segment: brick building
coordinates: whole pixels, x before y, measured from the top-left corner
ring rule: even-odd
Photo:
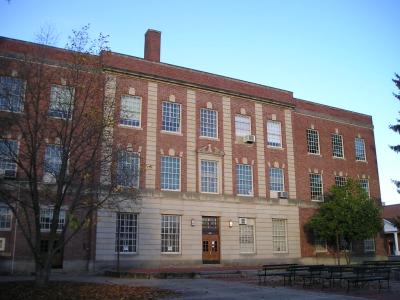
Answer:
[[[80,268],[88,258],[95,269],[99,269],[115,265],[116,251],[120,250],[121,265],[125,267],[196,265],[208,263],[235,264],[257,264],[269,261],[331,261],[329,250],[322,241],[309,242],[302,227],[323,199],[324,193],[334,184],[343,184],[347,177],[358,178],[371,197],[380,201],[380,194],[372,120],[370,116],[318,104],[295,98],[292,92],[168,64],[160,62],[161,32],[148,30],[146,34],[144,59],[112,52],[102,53],[103,71],[109,80],[104,93],[117,104],[114,108],[115,121],[109,138],[114,143],[126,148],[124,157],[112,169],[127,165],[138,171],[138,178],[121,184],[138,187],[142,197],[117,211],[104,209],[97,212],[93,253],[72,253],[85,242],[85,233],[65,251],[63,259],[65,267]],[[3,208],[0,223],[0,236],[4,238],[5,248],[0,254],[4,260],[11,259],[14,228],[12,218]],[[357,254],[384,256],[383,241],[379,236],[363,242]],[[2,38],[0,42],[1,60],[13,59],[12,52],[30,43]],[[10,72],[2,77],[19,76]],[[52,49],[56,53],[65,51],[60,49]]]

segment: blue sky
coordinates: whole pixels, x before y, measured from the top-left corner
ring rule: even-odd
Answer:
[[[70,30],[90,23],[93,36],[100,32],[110,35],[110,46],[113,51],[143,57],[144,34],[148,27],[162,31],[161,61],[168,63],[206,71],[293,91],[296,97],[372,115],[374,122],[382,198],[387,204],[400,203],[400,197],[390,179],[400,179],[400,156],[389,149],[388,144],[400,144],[400,136],[389,130],[388,126],[399,117],[400,103],[391,95],[395,90],[392,80],[394,72],[400,73],[400,41],[398,37],[400,1],[392,0],[361,1],[356,0],[248,1],[172,1],[100,1],[10,0],[0,0],[0,35],[35,42],[35,35],[44,26],[53,26],[59,36],[57,46],[64,46]]]

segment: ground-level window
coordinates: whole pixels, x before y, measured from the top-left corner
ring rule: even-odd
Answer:
[[[273,251],[276,252],[287,252],[287,220],[285,219],[272,219],[273,239]]]
[[[180,228],[181,216],[177,215],[161,215],[161,253],[180,253],[180,233],[181,232]]]
[[[52,207],[44,207],[40,209],[40,227],[41,231],[50,231],[53,218],[53,214],[54,210]],[[59,231],[63,229],[65,224],[65,210],[60,209],[59,214],[59,218],[57,231]]]
[[[371,252],[375,252],[375,242],[374,238],[368,238],[370,239],[365,239],[364,242],[364,252],[366,253]]]
[[[254,253],[255,251],[255,221],[254,219],[244,218],[239,218],[239,235],[240,253]]]
[[[327,252],[327,240],[324,238],[317,235],[319,234],[315,232],[313,242],[315,249],[316,252]]]
[[[137,214],[131,213],[117,213],[115,249],[116,252],[125,253],[137,253]]]
[[[310,188],[311,200],[318,201],[322,201],[324,200],[323,195],[322,176],[323,175],[315,173],[311,173],[309,174],[310,182]]]
[[[11,228],[11,211],[9,208],[4,206],[0,206],[0,230],[7,230]]]

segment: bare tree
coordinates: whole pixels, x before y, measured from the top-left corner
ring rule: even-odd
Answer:
[[[5,165],[0,183],[0,201],[9,207],[16,219],[19,232],[23,235],[35,261],[36,277],[36,285],[47,285],[51,271],[51,264],[54,257],[84,228],[91,231],[94,223],[93,215],[101,207],[118,207],[120,201],[137,199],[139,193],[132,183],[135,169],[120,169],[114,175],[110,166],[117,160],[119,151],[112,139],[115,115],[114,95],[116,87],[116,77],[106,75],[103,71],[101,52],[109,50],[107,44],[107,36],[100,34],[98,38],[93,40],[89,37],[87,25],[81,29],[72,32],[65,50],[29,43],[18,54],[2,53],[0,69],[1,74],[0,109],[0,156]],[[40,40],[46,44],[52,37],[45,33],[40,35]],[[118,179],[127,182],[127,189],[116,186]],[[45,237],[46,244],[42,245]],[[111,178],[118,178],[114,182]]]

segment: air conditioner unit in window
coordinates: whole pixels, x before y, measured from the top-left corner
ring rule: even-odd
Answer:
[[[4,238],[0,238],[0,251],[5,251],[5,245],[6,239]]]
[[[239,225],[246,225],[247,223],[247,219],[245,218],[239,218]]]
[[[278,192],[278,198],[280,198],[287,199],[288,197],[288,192],[282,191],[280,192]]]
[[[255,143],[256,140],[255,135],[247,135],[243,137],[243,142],[248,144],[252,144]]]

